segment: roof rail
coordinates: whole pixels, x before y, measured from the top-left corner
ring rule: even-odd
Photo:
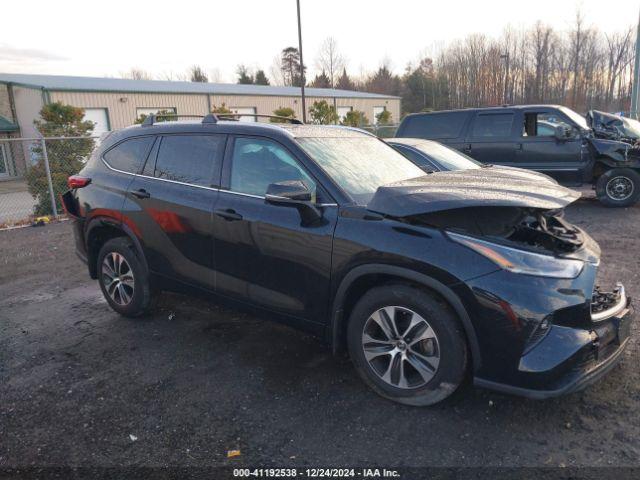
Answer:
[[[174,119],[183,118],[203,118],[203,115],[188,115],[166,114],[151,114],[146,117],[142,123],[142,126],[151,126],[157,123],[157,119],[162,118],[176,118]]]
[[[270,118],[288,121],[294,124],[303,124],[303,122],[295,118],[282,116],[259,114],[235,113],[210,113],[204,116],[200,115],[188,115],[166,114],[151,114],[144,119],[142,126],[151,126],[157,123],[157,119],[162,118],[175,118],[175,119],[187,117],[188,118],[202,118],[202,124],[216,124],[221,119],[228,118],[238,122],[240,117],[249,116],[257,118]]]
[[[261,114],[245,113],[218,113],[214,114],[207,115],[205,119],[210,116],[215,116],[218,121],[224,117],[245,117],[245,116],[257,118],[266,118],[283,120],[288,121],[293,124],[298,124],[302,125],[304,123],[300,120],[295,118],[282,116]],[[216,123],[214,122],[205,122],[203,119],[203,123]]]
[[[203,117],[202,122],[204,124],[214,124],[218,122],[218,118],[216,114],[212,113],[209,113]]]

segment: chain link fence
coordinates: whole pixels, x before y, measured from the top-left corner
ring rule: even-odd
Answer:
[[[79,172],[99,142],[99,137],[49,137],[45,138],[0,138],[0,228],[10,226],[32,223],[36,218],[45,216],[51,218],[59,217],[63,212],[59,196],[67,190],[67,178]],[[393,137],[398,125],[371,125],[358,127],[384,138]]]
[[[0,227],[32,223],[38,217],[56,218],[63,213],[59,196],[67,190],[67,178],[77,173],[85,164],[99,140],[97,137],[53,137],[49,138],[0,138]]]

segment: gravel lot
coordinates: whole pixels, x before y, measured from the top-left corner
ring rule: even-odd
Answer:
[[[444,403],[428,409],[399,406],[376,396],[358,379],[348,360],[334,357],[316,340],[289,328],[196,299],[166,293],[154,317],[133,321],[112,312],[74,253],[70,225],[63,223],[0,232],[0,467],[81,465],[98,466],[372,466],[640,466],[640,391],[638,326],[634,324],[631,344],[622,363],[609,376],[586,391],[554,400],[532,401],[465,386]],[[589,231],[600,242],[603,252],[600,283],[608,286],[621,279],[632,297],[639,296],[640,206],[622,210],[606,209],[590,198],[569,207],[566,217]],[[227,459],[227,451],[238,448],[242,455]]]

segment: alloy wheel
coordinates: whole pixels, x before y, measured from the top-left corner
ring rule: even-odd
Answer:
[[[123,255],[116,252],[111,252],[105,256],[102,265],[102,278],[105,289],[112,300],[119,305],[124,306],[130,303],[134,294],[134,276],[131,267]]]
[[[419,314],[407,308],[398,306],[386,306],[375,311],[366,321],[362,333],[362,345],[365,357],[369,365],[379,378],[393,387],[405,389],[419,388],[428,383],[436,374],[440,360],[440,352],[438,339],[436,334],[427,321]]]
[[[617,201],[622,201],[626,200],[631,197],[634,191],[634,184],[632,180],[626,177],[622,176],[616,176],[608,181],[606,185],[606,192],[609,197]]]

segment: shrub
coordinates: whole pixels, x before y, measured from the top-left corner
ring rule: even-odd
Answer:
[[[333,124],[337,122],[339,118],[335,108],[331,106],[324,100],[314,102],[309,111],[311,118],[313,123],[318,124]]]
[[[290,118],[296,118],[295,112],[292,108],[286,107],[281,107],[273,111],[273,115]],[[285,120],[276,118],[271,118],[269,122],[276,123],[289,123]]]
[[[376,116],[376,120],[378,125],[388,125],[392,123],[392,115],[390,111],[385,109],[378,114]]]
[[[346,126],[358,127],[368,125],[369,121],[365,115],[363,111],[352,110],[347,113],[341,123]]]
[[[95,143],[92,138],[70,138],[64,139],[46,140],[46,146],[54,193],[56,199],[58,212],[62,211],[59,196],[67,190],[66,182],[68,177],[78,173],[94,149]],[[34,121],[34,125],[44,137],[89,137],[93,131],[95,123],[84,120],[84,109],[75,107],[57,102],[43,106],[40,112],[41,120]],[[29,191],[36,201],[34,209],[34,215],[46,215],[54,213],[51,204],[43,152],[42,148],[39,143],[36,148],[32,148],[32,153],[37,160],[25,175]]]

